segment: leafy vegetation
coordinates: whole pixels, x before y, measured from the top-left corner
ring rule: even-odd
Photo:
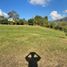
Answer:
[[[34,25],[34,19],[29,19],[28,21],[28,25]]]
[[[67,26],[64,26],[64,30],[66,37],[67,35]]]
[[[8,11],[8,16],[10,17],[6,18],[4,16],[0,16],[0,24],[14,25],[36,25],[44,27],[52,28],[53,29],[60,30],[65,32],[65,36],[66,34],[65,30],[67,30],[67,29],[64,28],[67,26],[67,22],[62,19],[60,21],[58,20],[59,21],[54,21],[50,22],[48,21],[48,17],[46,15],[45,17],[39,16],[38,15],[34,17],[27,20],[19,18],[19,14],[15,11],[10,11],[9,13]],[[65,19],[66,21],[66,18]]]
[[[19,14],[15,11],[11,11],[8,13],[9,17],[7,18],[12,18],[14,21],[19,19]]]

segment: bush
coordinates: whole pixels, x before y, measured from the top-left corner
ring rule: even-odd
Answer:
[[[0,19],[0,24],[8,24],[8,20],[6,18],[1,20]]]
[[[65,26],[64,29],[65,34],[67,37],[67,26]]]
[[[28,25],[34,25],[34,19],[29,19],[28,21]]]

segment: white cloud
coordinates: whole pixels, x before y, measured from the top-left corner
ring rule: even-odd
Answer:
[[[56,11],[52,11],[50,14],[50,15],[53,20],[57,20],[63,18],[63,16]]]
[[[47,5],[50,0],[29,0],[30,3],[34,5],[40,5],[44,7],[46,5]]]
[[[67,13],[67,10],[64,10],[65,13]]]
[[[0,9],[0,16],[8,17],[8,14],[4,12]]]
[[[3,13],[1,9],[0,10],[0,16],[3,16]]]

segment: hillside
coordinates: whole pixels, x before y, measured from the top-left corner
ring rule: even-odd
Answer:
[[[0,25],[0,67],[28,67],[27,62],[26,63],[25,57],[29,52],[33,52],[33,51],[40,55],[41,59],[39,62],[39,67],[67,67],[67,38],[64,33],[64,32],[56,30],[46,28],[37,26],[19,26],[13,25],[15,26],[9,25],[10,26],[4,25]]]
[[[63,21],[67,22],[67,17],[64,17],[64,18],[57,20],[55,20],[56,22]]]
[[[62,20],[67,22],[67,17],[64,17]]]

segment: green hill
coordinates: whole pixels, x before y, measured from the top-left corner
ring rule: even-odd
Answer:
[[[38,67],[67,67],[67,38],[64,33],[64,32],[56,30],[54,30],[42,27],[36,26],[17,26],[13,25],[15,26],[10,25],[6,26],[8,25],[0,25],[0,67],[28,67],[27,63],[25,59],[25,57],[29,52],[33,52],[33,51],[40,55],[41,56],[41,60],[40,60],[38,65],[40,66]]]

